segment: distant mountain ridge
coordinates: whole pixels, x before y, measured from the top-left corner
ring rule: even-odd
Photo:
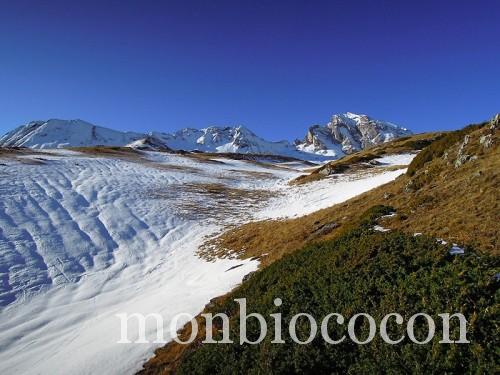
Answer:
[[[259,154],[275,154],[293,156],[292,154],[297,154],[297,149],[287,141],[280,141],[276,142],[268,141],[258,136],[248,129],[242,126],[230,127],[223,127],[213,126],[201,129],[185,128],[172,134],[155,132],[151,133],[152,136],[158,139],[172,149],[180,149],[188,151],[196,150],[206,152],[252,153]]]
[[[154,132],[147,133],[123,132],[95,125],[82,120],[68,120],[52,119],[45,121],[33,121],[9,132],[0,138],[0,147],[26,147],[40,149],[91,146],[121,146],[154,150],[174,150],[263,154],[273,154],[305,159],[334,159],[393,139],[412,134],[409,130],[392,123],[373,119],[365,115],[359,115],[348,112],[347,113],[334,115],[325,126],[317,125],[310,127],[304,139],[295,141],[293,144],[285,140],[276,142],[265,140],[243,126],[228,127],[214,126],[201,129],[185,128],[172,133]]]

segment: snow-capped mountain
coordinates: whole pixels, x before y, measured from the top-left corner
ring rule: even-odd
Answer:
[[[184,128],[172,134],[152,132],[152,136],[160,140],[169,147],[173,149],[192,150],[207,152],[244,153],[265,154],[272,154],[293,156],[298,151],[287,141],[271,142],[257,136],[251,131],[243,126],[231,127],[220,127],[214,126],[202,129]]]
[[[296,148],[302,151],[336,157],[348,154],[404,136],[412,134],[408,129],[399,126],[390,122],[382,121],[371,118],[366,115],[360,115],[349,112],[346,113],[333,115],[330,121],[324,126],[317,125],[310,127],[304,140],[295,142]]]
[[[26,147],[38,149],[44,149],[70,147],[103,145],[108,146],[123,146],[146,136],[139,133],[118,131],[103,127],[97,126],[85,121],[77,119],[73,120],[50,119],[46,121],[33,121],[25,125],[19,127],[4,135],[0,140],[0,147]]]
[[[143,133],[123,132],[102,127],[80,120],[67,120],[51,119],[47,121],[34,121],[17,128],[0,138],[0,147],[27,147],[37,149],[43,149],[86,146],[124,146],[136,148],[159,149],[170,149],[191,151],[247,153],[288,155],[298,157],[300,153],[288,141],[272,142],[262,139],[243,126],[231,127],[220,127],[214,126],[202,129],[185,128],[173,133],[152,132],[147,134]]]
[[[176,150],[212,152],[267,154],[288,156],[308,160],[334,159],[353,152],[403,136],[411,134],[409,130],[388,122],[376,120],[364,115],[349,113],[334,115],[326,126],[317,125],[310,127],[304,140],[292,144],[287,141],[271,142],[258,136],[244,126],[228,127],[213,126],[202,129],[185,128],[173,133],[154,132],[146,133],[123,132],[105,128],[80,120],[63,120],[53,119],[46,121],[35,121],[17,128],[0,138],[0,147],[27,147],[39,149],[85,146],[122,146],[153,150]]]

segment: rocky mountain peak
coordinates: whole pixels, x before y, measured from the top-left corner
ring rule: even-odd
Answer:
[[[412,134],[409,130],[389,122],[373,119],[367,115],[349,112],[342,114],[336,114],[332,116],[330,121],[324,126],[316,125],[310,127],[303,142],[298,144],[302,149],[318,153],[333,152],[337,155],[348,154],[379,144],[390,141],[396,138]]]

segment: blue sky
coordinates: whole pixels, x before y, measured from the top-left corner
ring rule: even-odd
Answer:
[[[0,133],[33,119],[78,118],[116,129],[140,131],[171,131],[186,126],[197,127],[240,124],[248,126],[258,134],[273,140],[303,137],[308,125],[326,123],[331,114],[348,111],[362,113],[401,124],[416,132],[456,128],[488,118],[500,110],[500,1],[176,1],[17,1],[2,1],[0,8]]]

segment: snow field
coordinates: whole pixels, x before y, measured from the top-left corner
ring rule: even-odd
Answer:
[[[289,164],[283,169],[239,160],[218,159],[218,164],[182,156],[148,152],[143,162],[89,156],[60,150],[43,156],[44,164],[34,165],[9,162],[0,167],[0,328],[0,372],[8,374],[83,374],[98,373],[113,374],[134,373],[160,344],[116,344],[120,337],[120,322],[115,313],[160,313],[164,319],[164,338],[170,339],[168,324],[177,313],[197,314],[210,299],[225,293],[241,282],[244,275],[257,269],[257,261],[230,259],[207,262],[196,256],[196,251],[206,238],[223,229],[225,222],[241,222],[242,217],[236,210],[218,221],[211,216],[197,216],[193,219],[179,214],[179,204],[195,202],[193,211],[218,211],[218,201],[209,194],[184,193],[183,187],[192,184],[219,184],[232,189],[263,190],[270,192],[271,198],[253,202],[250,211],[255,219],[300,216],[343,201],[397,177],[404,169],[377,174],[331,178],[301,186],[289,186],[286,182],[300,174],[299,165]],[[148,339],[156,339],[155,325],[147,326]],[[137,329],[129,324],[131,340],[137,336]],[[179,328],[187,318],[178,322]]]

